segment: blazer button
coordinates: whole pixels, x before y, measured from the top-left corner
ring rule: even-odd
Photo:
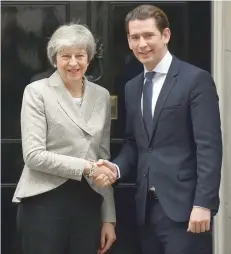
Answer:
[[[150,154],[152,152],[152,148],[149,148],[148,151]]]

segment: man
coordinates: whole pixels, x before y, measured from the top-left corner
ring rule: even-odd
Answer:
[[[135,77],[126,84],[125,91],[125,99],[127,118],[126,123],[125,140],[122,150],[113,163],[103,160],[99,161],[98,165],[104,164],[112,169],[116,173],[118,168],[118,177],[123,177],[137,167],[137,192],[136,199],[138,223],[141,227],[142,250],[144,254],[212,254],[212,242],[211,225],[213,215],[217,213],[219,205],[219,191],[222,155],[222,146],[218,100],[215,85],[209,73],[185,62],[181,61],[170,54],[167,46],[171,35],[167,17],[164,12],[155,6],[147,5],[140,5],[128,14],[125,21],[129,46],[136,57],[144,66],[144,72]]]

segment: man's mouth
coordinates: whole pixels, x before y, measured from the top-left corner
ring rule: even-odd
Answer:
[[[151,50],[147,51],[141,52],[138,53],[143,56],[146,56],[151,52],[153,51]]]

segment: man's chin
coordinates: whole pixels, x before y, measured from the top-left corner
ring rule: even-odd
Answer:
[[[147,64],[151,64],[153,61],[153,59],[151,58],[140,58],[139,60],[141,63],[146,65]]]
[[[152,60],[148,60],[144,61],[141,61],[143,62],[139,61],[144,65],[147,70],[151,71],[153,69],[154,65],[154,61]]]

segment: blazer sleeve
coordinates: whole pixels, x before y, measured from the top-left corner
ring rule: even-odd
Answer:
[[[81,181],[82,173],[83,173],[85,160],[69,156],[57,154],[46,150],[46,144],[47,126],[45,110],[42,96],[40,90],[36,87],[32,83],[25,88],[23,98],[21,113],[21,128],[22,142],[23,156],[25,164],[32,170],[43,172],[62,177]]]
[[[100,191],[104,198],[104,200],[101,208],[102,218],[102,222],[111,222],[115,223],[116,221],[115,205],[113,188],[111,186],[107,188],[102,188]],[[109,160],[110,158],[110,139],[111,119],[111,112],[110,99],[110,95],[111,94],[107,93],[107,111],[102,138],[101,141],[99,154],[99,158]]]
[[[128,102],[128,98],[129,94],[128,87],[131,83],[128,82],[125,87],[125,98],[126,118],[126,123],[124,139],[124,143],[122,148],[118,156],[114,159],[113,163],[117,165],[119,169],[120,177],[124,177],[129,174],[129,172],[137,167],[137,162],[138,154],[137,147],[133,131],[134,125],[133,127],[134,120],[133,113],[134,113],[130,106]],[[132,95],[132,91],[130,91],[131,96]]]
[[[218,209],[219,201],[219,191],[221,175],[222,151],[222,145],[221,128],[218,98],[215,85],[213,80],[209,73],[202,71],[199,75],[194,85],[191,90],[190,99],[191,120],[192,120],[193,131],[196,148],[197,164],[197,183],[194,201],[194,206],[204,207],[215,211]]]

